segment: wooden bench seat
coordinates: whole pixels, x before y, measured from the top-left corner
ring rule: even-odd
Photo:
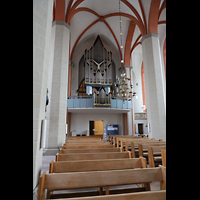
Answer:
[[[46,171],[41,175],[39,179],[38,196],[38,200],[45,200],[45,188],[51,191],[62,190],[79,189],[83,188],[87,188],[106,187],[106,195],[109,195],[109,187],[112,186],[124,185],[137,184],[150,183],[153,181],[160,181],[160,190],[166,190],[166,167],[160,166],[156,168],[129,169],[127,170],[117,170],[86,172],[76,172],[66,173],[46,174]],[[150,190],[150,187],[147,187],[146,190]]]
[[[82,160],[91,160],[108,159],[116,159],[127,158],[131,158],[131,153],[129,152],[103,152],[99,153],[76,153],[60,154],[56,153],[56,161],[65,161]]]
[[[108,195],[103,196],[87,197],[72,198],[62,199],[65,200],[166,200],[166,190],[162,190],[158,191],[153,191],[139,192],[126,194]],[[54,199],[57,200],[59,199]]]
[[[90,171],[112,170],[124,169],[143,168],[147,168],[147,163],[146,158],[142,157],[138,158],[122,159],[112,159],[92,160],[88,160],[68,161],[62,161],[56,162],[52,161],[50,164],[49,171],[49,173],[56,173],[71,172]]]
[[[154,153],[156,152],[160,152],[160,154],[162,149],[165,150],[166,150],[166,146],[148,146],[148,155],[149,167],[155,167],[156,165],[156,163],[154,162],[162,161],[162,157],[161,156],[157,157],[159,158],[155,157]]]
[[[96,148],[96,149],[94,148],[92,149],[60,149],[60,153],[59,151],[60,154],[73,153],[92,153],[107,152],[122,152],[122,148]]]

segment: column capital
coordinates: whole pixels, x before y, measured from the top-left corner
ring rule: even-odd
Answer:
[[[124,65],[125,68],[132,69],[133,67],[132,66]]]
[[[123,69],[123,67],[126,69],[132,69],[133,67],[132,66],[124,65],[124,66],[119,68],[119,71]]]
[[[150,37],[159,37],[158,33],[149,33],[145,35],[141,38],[140,42],[142,43],[145,39],[146,39]]]
[[[64,21],[59,20],[55,20],[54,22],[53,20],[52,27],[56,25],[62,25],[69,29],[70,31],[70,25]]]

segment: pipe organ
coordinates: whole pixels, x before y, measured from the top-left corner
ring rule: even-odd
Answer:
[[[85,48],[84,57],[85,76],[86,94],[91,95],[94,87],[98,93],[94,93],[94,101],[95,99],[94,105],[110,105],[110,91],[112,84],[112,52],[107,50],[103,45],[99,35],[98,35],[93,45],[89,50]]]

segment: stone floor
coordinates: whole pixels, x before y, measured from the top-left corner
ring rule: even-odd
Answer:
[[[45,155],[45,152],[43,155],[42,164],[42,168],[41,172],[42,174],[45,170],[47,174],[48,172],[49,174],[49,165],[52,160],[56,161],[55,160],[55,154],[53,155]],[[154,190],[158,190],[160,189],[160,185],[159,181],[155,181],[157,182],[153,182],[149,185],[151,185],[151,189],[152,191]],[[77,192],[84,191],[93,191],[97,190],[94,188],[90,188],[92,189],[88,189],[72,190]],[[129,185],[125,186],[115,186],[111,187],[114,189],[115,188],[128,188],[133,187],[133,185]],[[56,193],[66,193],[66,191],[56,191],[58,192],[53,192]],[[141,185],[139,184],[134,184],[134,188],[135,187],[139,187]],[[34,200],[38,199],[34,197],[33,200]]]

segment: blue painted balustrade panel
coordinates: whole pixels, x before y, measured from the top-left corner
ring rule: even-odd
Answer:
[[[93,107],[93,99],[87,99],[87,107]]]
[[[116,108],[116,99],[111,99],[111,108]]]
[[[80,99],[74,99],[74,106],[75,108],[80,107]]]
[[[122,108],[123,106],[123,100],[117,100],[117,108]]]
[[[124,101],[123,104],[123,109],[127,109],[128,105],[127,101]]]
[[[86,99],[79,99],[81,102],[81,108],[84,108],[82,107],[86,108]]]
[[[67,102],[67,107],[70,108],[84,108],[93,107],[93,101],[92,97],[91,99],[85,98],[87,99],[68,99]],[[124,101],[120,99],[111,99],[111,108],[128,109],[132,109],[132,101],[126,101],[122,102]]]
[[[67,102],[67,107],[69,108],[73,108],[73,99],[68,99]]]

